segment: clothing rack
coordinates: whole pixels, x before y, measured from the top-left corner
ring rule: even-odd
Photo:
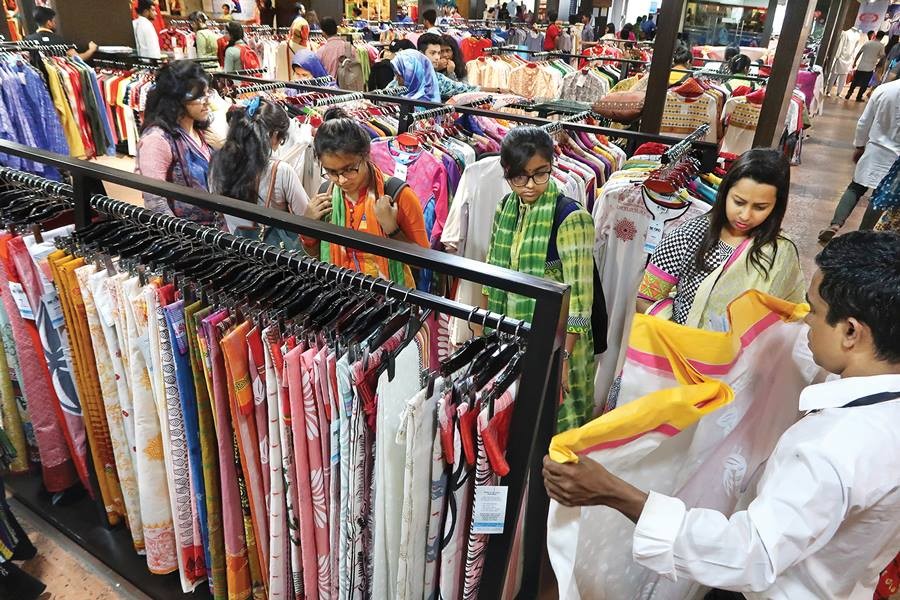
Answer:
[[[671,68],[670,72],[690,74],[696,77],[701,78],[727,80],[734,79],[766,83],[768,81],[768,77],[762,76],[754,76],[738,74],[723,73],[716,71],[691,70],[685,69]]]
[[[567,123],[573,123],[586,120],[589,117],[593,117],[594,115],[593,111],[586,111],[566,117],[560,119],[542,126],[541,128],[544,129],[547,133],[552,134],[560,132],[563,130],[563,126]]]
[[[0,166],[0,180],[20,184],[26,187],[49,194],[56,196],[64,196],[71,195],[73,191],[72,186],[66,183],[49,180],[39,176],[24,172],[4,166]]]
[[[359,101],[364,99],[363,93],[359,92],[353,92],[345,95],[335,96],[328,98],[321,98],[315,102],[314,106],[318,107],[325,106],[329,106],[351,102]]]
[[[106,198],[102,185],[106,182],[150,193],[395,260],[417,268],[427,269],[535,299],[535,308],[530,325],[518,323],[497,314],[434,295],[370,278],[364,285],[380,287],[386,296],[459,318],[475,321],[507,333],[527,335],[529,341],[522,360],[521,379],[509,435],[514,442],[506,453],[511,472],[499,482],[509,490],[502,534],[492,535],[487,547],[479,598],[492,599],[502,596],[507,569],[520,558],[512,555],[512,546],[523,499],[528,507],[522,547],[534,549],[544,548],[549,500],[540,482],[541,461],[555,429],[569,295],[568,287],[550,281],[452,255],[220,196],[96,164],[0,140],[0,152],[52,165],[73,174],[72,196],[76,228],[85,228],[99,212],[111,207],[132,214],[145,214],[150,211]],[[197,598],[181,594],[177,578],[150,576],[143,561],[133,552],[130,537],[122,527],[109,531],[87,522],[83,511],[54,506],[41,492],[38,476],[10,479],[8,485],[18,499],[118,573],[155,598]],[[237,247],[252,257],[254,251],[276,264],[309,272],[324,263],[249,241],[232,240],[223,232],[209,230],[188,222],[151,213],[152,223],[167,223],[181,232],[189,230],[221,247]],[[529,552],[524,558],[521,591],[527,597],[540,587],[541,552]],[[324,277],[337,282],[347,274],[334,267],[324,269]]]
[[[689,134],[680,142],[672,146],[665,152],[661,156],[661,160],[662,164],[668,164],[676,162],[690,152],[698,141],[704,139],[710,128],[710,124],[703,124]]]
[[[493,53],[507,52],[523,54],[527,54],[533,58],[538,59],[553,59],[595,61],[603,61],[620,63],[623,65],[622,70],[622,78],[628,78],[633,64],[642,67],[649,65],[649,61],[644,61],[633,59],[620,58],[605,56],[583,55],[573,54],[554,51],[543,51],[521,50],[514,46],[500,46],[486,49],[486,52]]]
[[[562,126],[563,130],[580,131],[615,138],[621,138],[627,140],[631,153],[641,144],[647,142],[656,142],[669,145],[677,144],[682,138],[672,136],[603,127],[580,122],[571,122],[563,121]],[[419,109],[443,108],[444,104],[379,93],[361,92],[364,98],[375,103],[392,103],[400,106],[400,125],[398,133],[408,132],[413,122],[412,115]],[[480,107],[462,104],[454,106],[455,112],[464,115],[478,116],[501,119],[519,123],[540,126],[556,122],[540,117],[490,110]],[[345,95],[353,92],[334,87],[320,87],[309,85],[304,82],[279,83],[283,87],[308,92],[316,92],[332,95]],[[716,144],[705,142],[697,142],[696,147],[702,155],[703,169],[708,172],[715,168],[718,152]],[[218,79],[259,83],[258,78],[237,75],[229,73],[213,73],[214,79]],[[240,88],[242,92],[249,88]]]
[[[268,82],[242,87],[235,87],[231,92],[232,96],[243,94],[277,90],[286,88],[288,83],[282,82]],[[259,80],[257,77],[250,77],[251,80]]]

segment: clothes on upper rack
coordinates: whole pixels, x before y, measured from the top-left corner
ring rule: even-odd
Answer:
[[[56,325],[73,340],[72,362],[82,402],[101,411],[84,420],[90,436],[105,431],[106,438],[91,437],[89,459],[109,461],[98,468],[101,491],[118,491],[119,501],[105,502],[108,514],[125,517],[137,550],[141,539],[151,573],[178,572],[185,594],[207,579],[214,598],[472,597],[478,594],[487,540],[468,511],[477,489],[510,472],[505,456],[522,350],[518,339],[496,333],[474,341],[490,355],[502,350],[503,359],[473,362],[476,353],[457,354],[441,362],[436,351],[437,315],[396,300],[384,301],[364,283],[348,278],[326,283],[317,267],[300,276],[250,262],[245,256],[204,246],[198,237],[180,236],[180,223],[171,223],[163,233],[148,225],[146,217],[126,222],[116,218],[75,231],[65,227],[58,249],[50,242],[48,285],[58,291],[63,306]],[[223,297],[261,299],[266,292],[273,303],[257,315]],[[235,278],[212,277],[210,289],[195,287],[196,275],[225,266]],[[141,241],[141,251],[116,254],[124,239]],[[7,233],[0,249],[29,241]],[[278,306],[289,311],[285,321],[268,320]],[[4,300],[9,294],[9,281],[0,280]],[[311,317],[302,326],[297,314]]]
[[[0,53],[0,138],[65,155],[69,153],[70,149],[65,136],[68,130],[63,129],[61,118],[69,115],[65,111],[70,105],[61,103],[59,96],[51,96],[40,72],[29,64],[21,55]],[[25,170],[52,179],[59,179],[59,174],[54,167],[13,156],[0,155],[0,162],[8,167]]]

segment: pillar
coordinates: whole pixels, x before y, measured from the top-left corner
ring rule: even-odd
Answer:
[[[851,5],[855,5],[854,0],[833,0],[826,22],[826,29],[823,36],[822,46],[816,58],[815,63],[823,67],[826,78],[830,75],[830,71],[834,56],[838,46],[838,41],[843,30],[843,25],[847,17]]]
[[[779,3],[778,0],[769,0],[767,8],[766,17],[763,30],[760,39],[759,46],[763,48],[767,46],[771,37],[773,28],[775,11]]]
[[[766,94],[761,111],[760,118],[754,139],[754,147],[772,147],[778,143],[783,132],[786,115],[792,92],[795,86],[797,73],[811,26],[813,13],[817,0],[792,0],[787,5],[784,21],[778,43],[771,73],[766,88]]]
[[[134,47],[135,43],[131,17],[130,3],[122,1],[112,2],[105,0],[81,0],[77,2],[55,2],[55,8],[57,15],[58,31],[61,36],[83,49],[91,40],[100,45],[121,45]]]
[[[658,27],[654,43],[654,50],[650,68],[650,72],[641,122],[641,131],[655,134],[659,133],[664,108],[673,53],[676,45],[678,32],[681,28],[682,16],[686,4],[686,0],[664,0],[657,14]]]

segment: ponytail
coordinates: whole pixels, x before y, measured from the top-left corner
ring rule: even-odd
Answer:
[[[228,134],[223,146],[213,157],[210,167],[209,185],[211,192],[253,203],[257,203],[259,183],[262,173],[267,166],[271,153],[270,133],[259,109],[251,117],[243,106],[231,109],[227,114]]]

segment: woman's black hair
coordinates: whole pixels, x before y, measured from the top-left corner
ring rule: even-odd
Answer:
[[[253,115],[249,115],[247,109],[240,107],[231,109],[227,115],[229,130],[224,144],[220,150],[214,154],[210,166],[209,184],[211,191],[233,198],[256,203],[259,193],[259,181],[268,164],[272,150],[271,137],[274,133],[281,142],[286,139],[290,124],[290,120],[285,110],[277,104],[265,100],[261,100]]]
[[[157,73],[155,84],[148,94],[141,132],[155,126],[159,127],[173,136],[179,120],[185,112],[184,103],[202,97],[207,91],[210,81],[209,77],[198,63],[190,60],[177,60],[161,67]],[[202,129],[206,127],[207,123],[196,122],[194,126]]]
[[[551,163],[554,156],[554,147],[553,140],[547,132],[539,127],[529,126],[523,126],[511,129],[502,142],[500,158],[501,165],[507,178],[515,177],[524,174],[525,166],[532,157],[538,154]]]
[[[200,24],[205,26],[208,23],[209,19],[207,15],[203,12],[198,10],[192,12],[188,15],[188,19],[191,23],[195,23]]]
[[[244,39],[244,30],[242,25],[235,21],[229,21],[226,25],[226,32],[228,33],[229,37],[228,47],[232,47],[238,41]]]
[[[751,59],[744,54],[738,54],[729,61],[729,69],[732,74],[745,74],[751,65],[752,63]]]
[[[734,164],[723,178],[719,187],[715,203],[709,212],[710,226],[704,239],[695,257],[695,265],[699,271],[710,271],[707,259],[719,242],[722,229],[727,225],[727,197],[732,187],[741,179],[748,178],[760,184],[770,185],[776,188],[776,198],[774,208],[765,221],[750,232],[752,246],[749,252],[750,261],[760,273],[767,277],[776,257],[778,247],[775,243],[780,236],[782,223],[787,208],[790,185],[790,169],[789,162],[781,151],[773,149],[759,148],[746,151]],[[763,255],[766,245],[773,245],[771,256],[767,257]]]
[[[318,129],[315,137],[313,147],[316,158],[320,158],[326,154],[350,154],[368,157],[370,152],[371,139],[364,129],[341,108],[334,107],[325,112],[323,124]]]
[[[440,45],[452,48],[453,60],[455,68],[454,71],[457,79],[462,80],[466,75],[466,65],[458,44],[454,38],[448,34],[441,35],[442,44]]]
[[[606,28],[606,33],[609,34],[615,34],[616,32],[615,25],[612,23],[607,23]]]
[[[693,60],[693,56],[690,50],[684,44],[679,44],[675,49],[673,53],[673,65],[690,65]]]

